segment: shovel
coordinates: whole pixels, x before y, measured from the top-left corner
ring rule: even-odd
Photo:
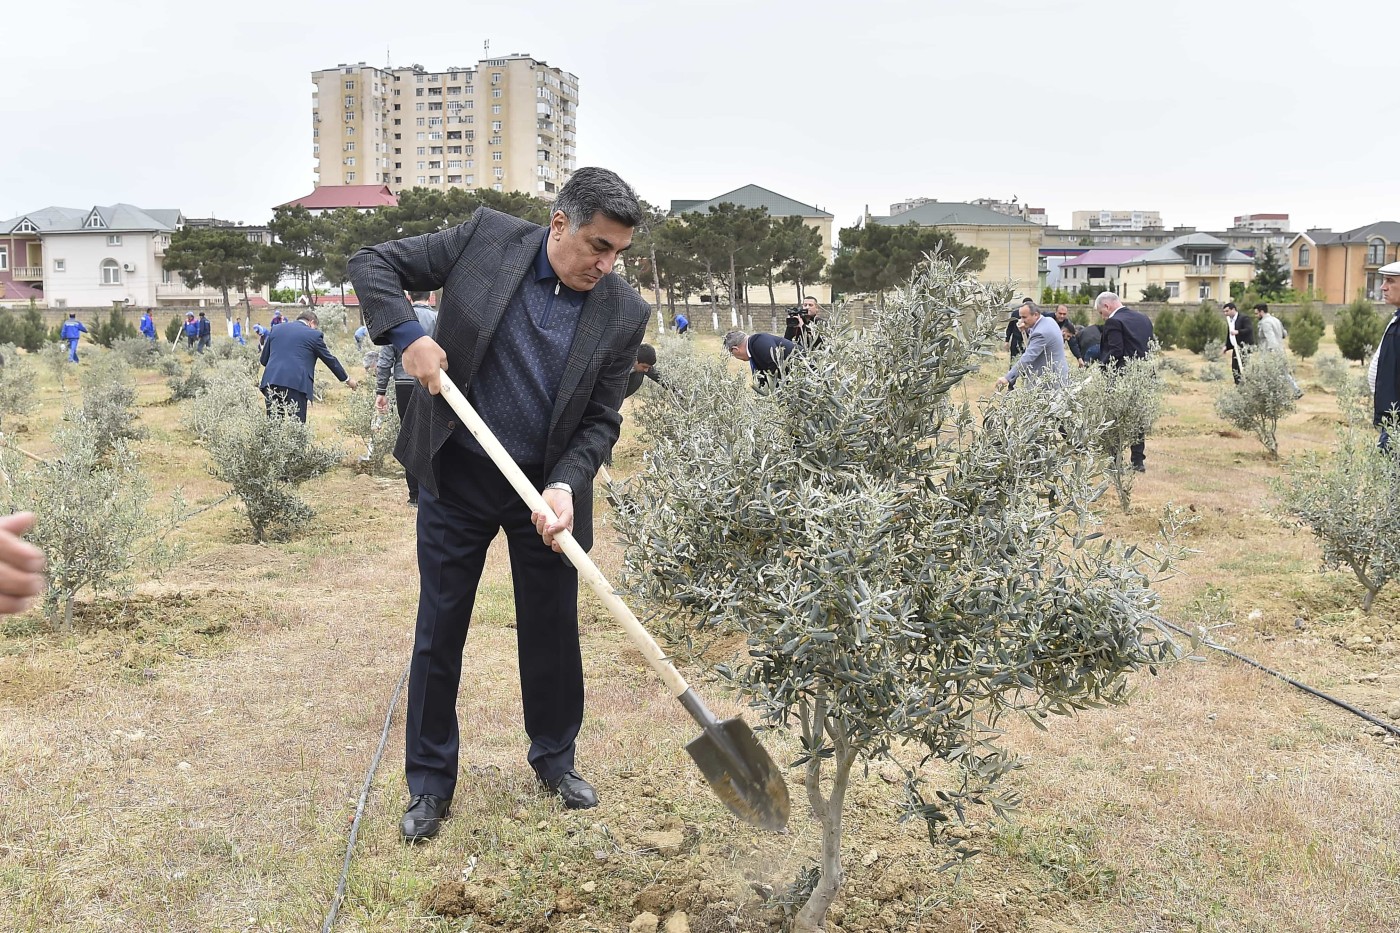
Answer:
[[[781,772],[742,719],[718,721],[618,595],[568,530],[554,535],[563,552],[642,653],[651,668],[704,731],[685,747],[722,803],[740,819],[762,828],[778,831],[786,826],[790,808],[788,791]],[[441,374],[441,394],[528,506],[554,520],[552,510],[445,372]]]

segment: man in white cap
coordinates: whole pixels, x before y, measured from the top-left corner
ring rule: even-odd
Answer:
[[[1374,397],[1374,423],[1381,428],[1379,447],[1389,450],[1389,436],[1383,421],[1388,417],[1400,417],[1400,261],[1382,266],[1378,271],[1382,278],[1382,295],[1384,300],[1397,309],[1387,326],[1377,351],[1372,360],[1369,374]]]

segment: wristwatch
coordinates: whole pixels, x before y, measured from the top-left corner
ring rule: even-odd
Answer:
[[[570,484],[563,482],[553,482],[544,486],[545,490],[562,490],[569,494],[572,499],[573,496],[573,490]]]

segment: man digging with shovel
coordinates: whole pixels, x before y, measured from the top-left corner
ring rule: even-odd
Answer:
[[[577,618],[577,572],[557,554],[555,535],[568,528],[585,549],[592,544],[592,481],[620,434],[620,403],[648,322],[649,308],[612,268],[644,215],[633,190],[610,170],[583,167],[559,192],[548,228],[485,208],[454,229],[365,248],[352,257],[350,271],[373,341],[399,349],[404,369],[416,380],[394,454],[420,483],[417,529],[420,595],[409,685],[406,733],[406,775],[411,798],[400,828],[406,842],[434,837],[449,810],[458,774],[459,730],[456,708],[464,645],[487,548],[501,528],[507,535],[515,594],[518,651],[529,762],[542,785],[574,810],[597,806],[597,794],[575,769],[575,741],[582,723],[584,692]],[[523,504],[486,453],[440,396],[442,371],[450,365],[469,399],[557,516],[553,520]],[[403,293],[442,289],[435,338],[427,335]]]

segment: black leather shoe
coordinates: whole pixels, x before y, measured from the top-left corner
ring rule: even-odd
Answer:
[[[413,796],[401,822],[402,839],[408,844],[432,838],[438,834],[442,822],[448,815],[450,800],[428,794],[422,794]]]
[[[559,796],[567,809],[589,809],[598,806],[599,801],[594,788],[575,771],[571,770],[557,777],[550,779],[540,778],[540,783]]]
[[[1146,472],[1145,465],[1140,463],[1136,464],[1132,464],[1132,468],[1135,472],[1144,473]]]

